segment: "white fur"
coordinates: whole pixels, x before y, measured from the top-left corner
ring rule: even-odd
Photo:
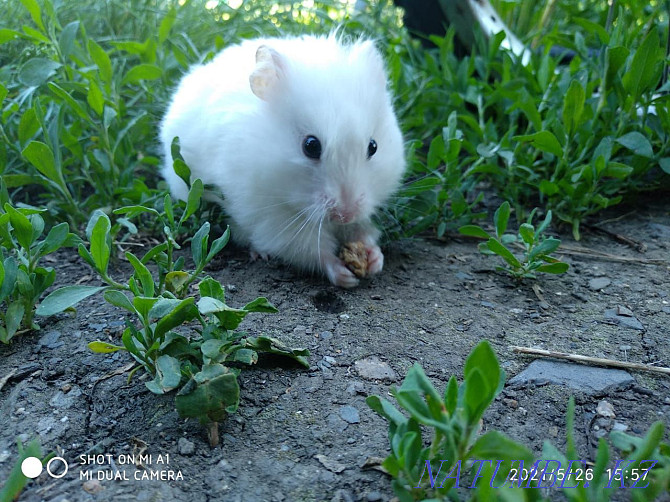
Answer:
[[[370,221],[371,216],[398,186],[405,166],[402,139],[387,88],[382,58],[371,42],[362,40],[347,45],[334,36],[320,38],[306,36],[299,38],[249,40],[225,49],[208,64],[195,67],[180,82],[162,124],[161,135],[166,161],[162,172],[175,196],[186,198],[186,186],[172,170],[170,147],[173,138],[179,135],[182,154],[194,177],[214,186],[224,195],[223,205],[233,224],[233,237],[260,255],[275,256],[302,269],[323,271],[334,284],[346,287],[354,286],[359,282],[336,256],[341,243],[360,240],[365,241],[371,263],[368,273],[381,272],[383,256],[377,245],[378,232]],[[309,159],[302,151],[303,140],[310,134],[321,140],[323,152],[320,160]],[[379,147],[376,154],[367,159],[369,139],[374,139]],[[346,224],[339,222],[336,214],[354,214],[354,218]]]

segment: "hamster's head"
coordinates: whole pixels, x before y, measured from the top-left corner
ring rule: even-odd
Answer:
[[[402,136],[391,104],[382,57],[370,41],[360,41],[347,45],[333,36],[325,38],[308,37],[277,42],[275,47],[261,46],[256,54],[257,65],[250,78],[251,89],[267,108],[281,131],[276,131],[285,157],[281,167],[291,186],[291,197],[299,210],[311,211],[334,224],[345,224],[368,220],[374,211],[397,189],[405,168]]]

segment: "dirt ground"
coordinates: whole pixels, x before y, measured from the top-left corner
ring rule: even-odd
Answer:
[[[599,226],[645,245],[644,253],[604,233],[586,229],[579,244],[562,234],[570,271],[561,277],[548,276],[520,285],[494,269],[500,259],[479,254],[474,241],[454,237],[445,242],[422,240],[395,242],[387,247],[384,273],[354,290],[338,290],[319,278],[305,278],[275,261],[248,262],[246,251],[229,246],[207,272],[227,286],[227,304],[238,307],[259,296],[267,296],[281,312],[273,315],[251,314],[241,326],[251,333],[268,333],[295,347],[307,347],[311,352],[309,371],[268,360],[241,374],[242,395],[239,411],[221,425],[221,446],[211,449],[199,423],[179,419],[171,395],[155,397],[137,377],[127,384],[129,357],[124,353],[102,355],[90,353],[85,343],[98,339],[119,343],[124,314],[96,296],[80,303],[76,316],[65,314],[41,321],[42,331],[17,337],[9,346],[0,345],[0,381],[13,372],[0,391],[0,480],[4,480],[17,459],[16,439],[40,436],[45,452],[54,452],[69,462],[69,471],[59,480],[44,474],[26,486],[21,501],[159,500],[200,501],[371,501],[392,499],[390,479],[381,472],[362,468],[369,457],[384,457],[388,452],[386,423],[368,408],[364,398],[372,393],[388,397],[389,386],[400,383],[408,368],[418,361],[440,391],[452,373],[460,377],[467,354],[481,338],[490,340],[509,379],[526,369],[534,358],[512,352],[510,346],[517,345],[670,367],[670,202],[659,199],[654,205],[608,214]],[[530,447],[540,458],[544,439],[565,448],[565,415],[569,394],[576,396],[576,433],[582,458],[593,460],[596,440],[614,427],[641,436],[658,419],[670,423],[670,378],[631,370],[632,382],[594,394],[544,382],[506,387],[484,416],[484,430],[498,429]],[[57,285],[100,283],[71,249],[56,256]],[[595,412],[601,399],[610,403],[616,416],[607,418]],[[132,453],[144,453],[144,470],[124,463]],[[370,375],[360,368],[371,359],[386,374]],[[577,247],[618,257],[601,258],[573,250]],[[623,312],[630,323],[617,323],[607,311]],[[105,477],[129,478],[97,481],[97,470]],[[94,463],[81,464],[81,455]],[[664,259],[662,265],[644,262]]]

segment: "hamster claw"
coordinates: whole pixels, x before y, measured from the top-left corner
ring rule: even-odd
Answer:
[[[381,249],[376,245],[366,247],[367,255],[367,275],[372,275],[380,273],[382,270],[384,262],[384,256]]]
[[[356,277],[346,266],[341,260],[333,256],[332,260],[328,260],[325,266],[326,275],[332,284],[344,288],[351,288],[358,285],[359,281]]]
[[[252,250],[250,252],[250,261],[254,262],[258,260],[259,258],[266,262],[269,261],[269,255],[266,253],[260,253],[256,251]]]

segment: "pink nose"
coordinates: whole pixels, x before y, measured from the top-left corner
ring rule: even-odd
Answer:
[[[331,221],[335,221],[344,224],[350,223],[354,220],[356,216],[356,212],[352,210],[349,210],[341,208],[334,208],[330,210],[329,216]]]

